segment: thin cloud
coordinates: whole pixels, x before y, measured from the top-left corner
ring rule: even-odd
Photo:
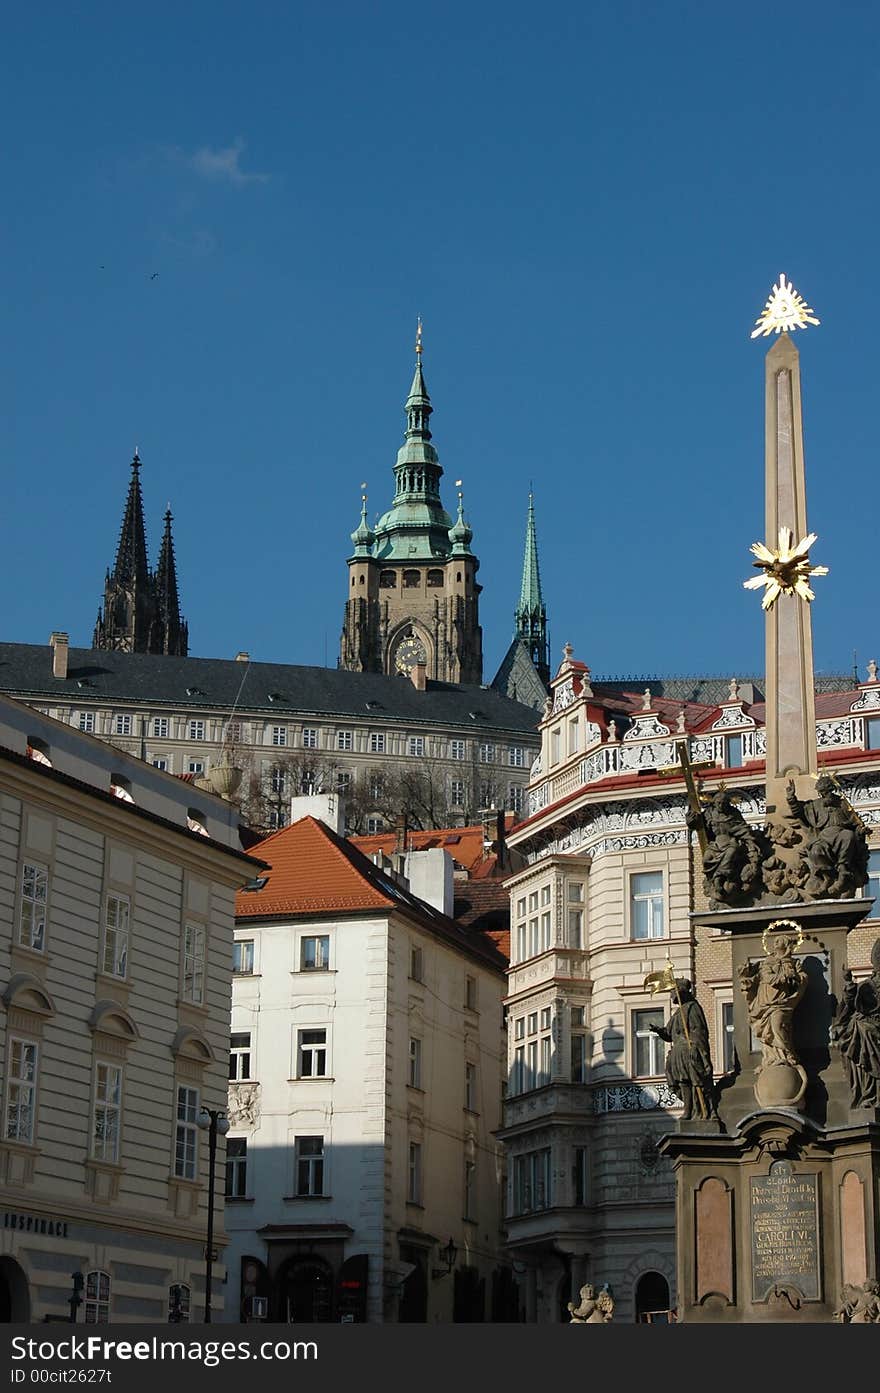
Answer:
[[[205,146],[197,150],[188,160],[191,168],[202,177],[213,181],[224,182],[240,187],[255,183],[265,183],[269,181],[270,176],[264,173],[244,171],[241,166],[241,159],[246,146],[243,139],[239,138],[227,147],[213,148]]]

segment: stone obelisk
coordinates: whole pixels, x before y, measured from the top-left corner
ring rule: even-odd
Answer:
[[[783,592],[766,612],[765,646],[766,678],[766,791],[768,816],[784,808],[787,781],[793,777],[798,798],[814,798],[817,770],[814,683],[810,605],[799,594]],[[799,360],[799,354],[788,333],[783,333],[769,350],[765,362],[765,508],[767,545],[776,546],[780,528],[788,528],[796,541],[808,535]]]

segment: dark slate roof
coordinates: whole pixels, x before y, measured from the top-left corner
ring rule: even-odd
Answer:
[[[483,729],[537,737],[538,716],[533,708],[512,700],[487,687],[428,681],[426,692],[418,692],[409,679],[327,668],[70,648],[67,679],[53,678],[51,646],[0,643],[0,691],[27,701],[131,703],[187,710],[257,712],[289,719],[305,716],[348,716],[380,724],[394,720],[418,727],[459,726],[473,732]]]
[[[647,686],[653,697],[661,697],[680,702],[695,702],[715,706],[729,700],[730,676],[673,676],[662,678],[633,675],[625,677],[591,677],[591,685],[597,696],[613,695],[622,691],[642,693]],[[816,693],[838,691],[852,687],[853,679],[851,674],[814,674],[814,689]],[[738,677],[739,698],[749,704],[764,699],[764,679],[762,675]]]

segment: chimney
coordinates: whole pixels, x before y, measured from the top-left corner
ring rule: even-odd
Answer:
[[[405,861],[405,873],[411,893],[448,916],[452,916],[454,904],[454,866],[452,857],[443,848],[431,848],[425,850],[408,852]]]
[[[413,685],[416,690],[423,692],[426,690],[426,681],[427,667],[426,663],[416,663],[411,670],[411,677]]]
[[[51,633],[49,641],[53,652],[53,676],[57,679],[66,679],[68,675],[69,634],[56,631]]]
[[[250,654],[246,651],[239,651],[235,656],[235,662],[250,662]]]
[[[407,849],[408,830],[408,821],[405,814],[398,814],[395,818],[395,847],[394,849],[396,853],[405,853]]]

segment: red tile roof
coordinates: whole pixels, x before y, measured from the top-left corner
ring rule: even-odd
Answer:
[[[484,876],[492,873],[496,860],[494,854],[486,855],[482,825],[472,825],[466,827],[420,831],[408,831],[406,835],[406,849],[416,851],[439,847],[447,851],[458,866],[468,871],[470,875]],[[355,836],[349,840],[370,859],[379,852],[390,858],[397,848],[397,834],[393,831]],[[513,814],[507,816],[507,830],[513,824]]]

